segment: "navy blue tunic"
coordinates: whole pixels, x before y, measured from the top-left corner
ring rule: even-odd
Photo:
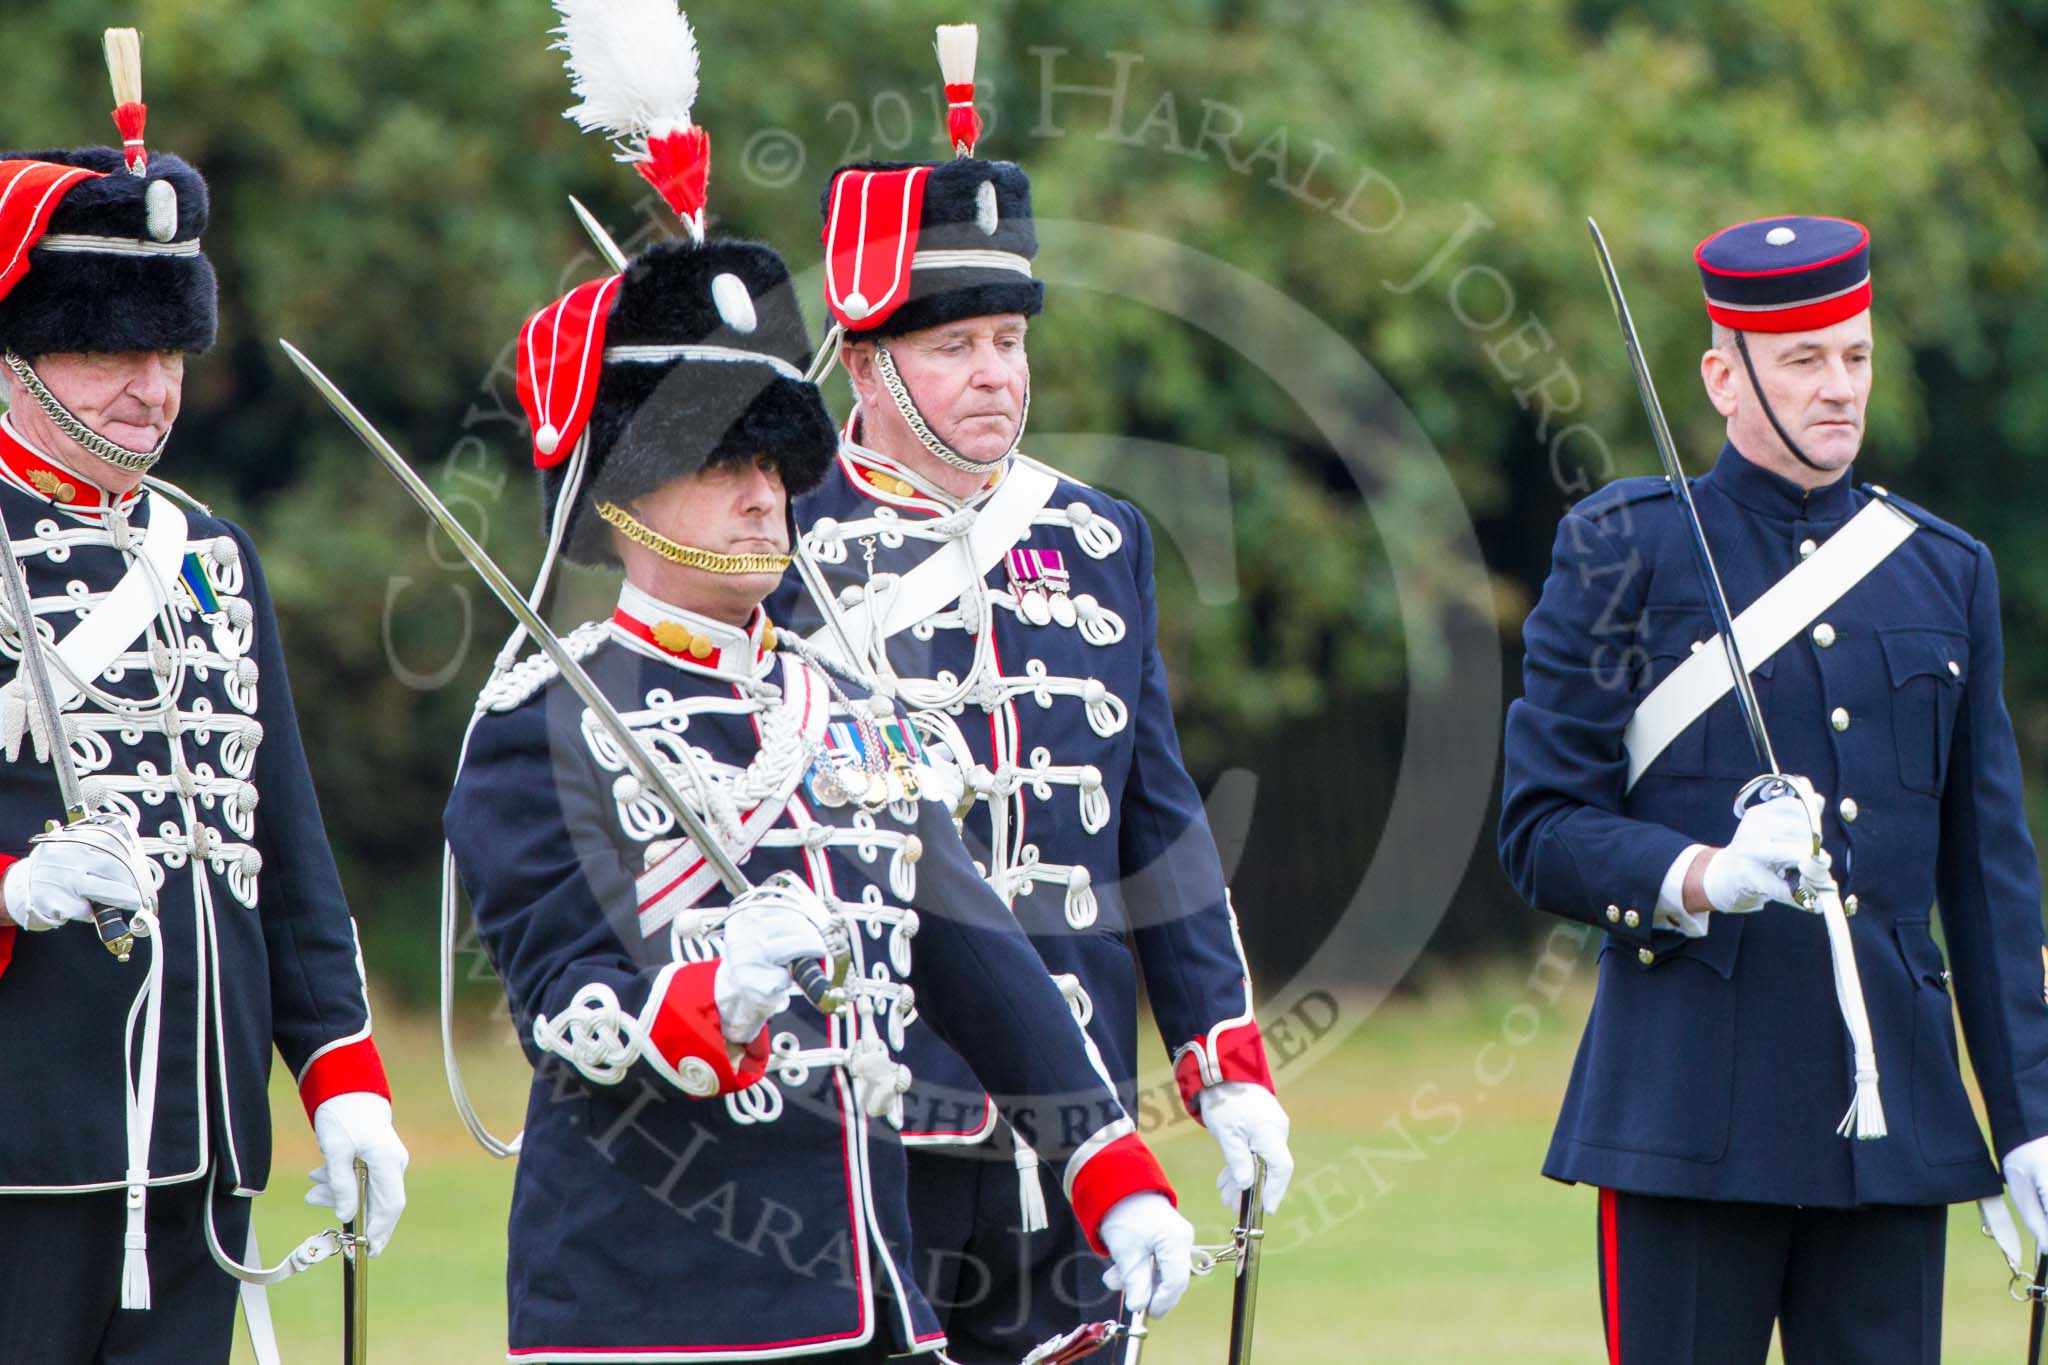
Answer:
[[[1809,493],[1728,449],[1691,487],[1733,611],[1740,612],[1880,495],[1919,524],[1900,547],[1768,660],[1748,661],[1782,770],[1807,776],[1827,799],[1824,839],[1843,893],[1873,1033],[1889,1137],[1849,1142],[1834,1132],[1850,1101],[1852,1072],[1821,919],[1780,905],[1744,916],[1712,914],[1700,939],[1655,926],[1652,915],[1666,871],[1689,844],[1725,845],[1736,823],[1730,802],[1758,766],[1732,693],[1679,736],[1626,793],[1622,731],[1637,706],[1713,630],[1678,505],[1661,479],[1625,479],[1585,499],[1560,523],[1551,575],[1526,624],[1525,694],[1508,711],[1500,854],[1511,879],[1533,906],[1603,930],[1596,996],[1545,1169],[1550,1176],[1642,1193],[1824,1206],[1951,1203],[2000,1189],[1962,1083],[1950,1004],[1954,992],[1998,1153],[2048,1133],[2048,1025],[2038,871],[2011,722],[2001,694],[2003,655],[1996,575],[1989,550],[1956,527],[1848,477]],[[1933,936],[1937,904],[1947,958]]]

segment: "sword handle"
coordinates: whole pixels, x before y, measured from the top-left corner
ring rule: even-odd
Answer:
[[[93,906],[94,923],[103,947],[119,961],[124,963],[130,961],[135,934],[119,909],[105,906]]]

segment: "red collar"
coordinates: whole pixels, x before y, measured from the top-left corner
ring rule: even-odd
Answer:
[[[0,479],[65,511],[83,517],[95,516],[109,506],[118,505],[124,512],[132,510],[144,491],[141,486],[117,499],[92,482],[52,462],[27,444],[9,420],[0,416]]]
[[[625,584],[612,620],[614,627],[684,668],[730,679],[759,680],[772,666],[776,635],[764,609],[756,608],[744,628],[728,625],[673,606]]]

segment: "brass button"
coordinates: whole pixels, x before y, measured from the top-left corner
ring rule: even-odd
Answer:
[[[1638,959],[1641,964],[1647,966],[1652,964],[1655,959],[1655,955],[1649,948],[1643,948],[1638,951]]]
[[[1619,907],[1615,905],[1609,905],[1606,909],[1606,917],[1611,922],[1618,922],[1621,914]]]
[[[1859,908],[1859,900],[1857,894],[1851,893],[1844,898],[1843,907],[1846,914],[1853,915],[1857,913]]]
[[[1960,677],[1961,669],[1959,663],[1954,660],[1949,660],[1947,666],[1952,676],[1956,677]]]
[[[1803,559],[1807,558],[1816,552],[1818,547],[1816,541],[1811,538],[1803,539],[1798,548],[1799,555]]]
[[[1835,629],[1829,623],[1823,622],[1815,626],[1811,636],[1820,648],[1829,648],[1835,643],[1837,636]]]
[[[1624,916],[1624,922],[1627,927],[1632,928],[1639,927],[1640,919],[1638,912],[1633,909],[1629,909]]]
[[[1830,713],[1830,723],[1833,729],[1839,732],[1847,731],[1852,720],[1849,713],[1844,707],[1837,707]]]
[[[1882,497],[1889,496],[1887,487],[1873,483],[1869,486],[1873,494]]]
[[[1854,823],[1857,819],[1861,809],[1853,798],[1844,797],[1839,804],[1839,810],[1840,818],[1846,823]]]

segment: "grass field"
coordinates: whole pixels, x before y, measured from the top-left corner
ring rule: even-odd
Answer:
[[[1265,1365],[1595,1362],[1604,1359],[1592,1267],[1593,1194],[1542,1180],[1537,1171],[1590,997],[1586,963],[1553,1004],[1507,969],[1473,982],[1440,981],[1380,1009],[1332,1054],[1283,1078],[1299,1171],[1285,1210],[1270,1222],[1255,1359]],[[407,1216],[390,1251],[373,1265],[376,1365],[461,1365],[502,1360],[504,1222],[514,1172],[478,1149],[457,1122],[447,1095],[431,1021],[383,1016],[378,1024],[412,1158]],[[2006,1298],[2004,1265],[1963,1206],[1952,1217],[1945,1360],[1955,1365],[2007,1362],[2024,1342],[2026,1311]],[[295,1096],[282,1084],[273,1093],[280,1137],[274,1191],[258,1202],[257,1222],[272,1260],[319,1224],[297,1200],[316,1154]],[[325,1265],[271,1293],[287,1365],[339,1356],[339,1272]],[[1221,1364],[1230,1285],[1220,1279],[1198,1284],[1144,1352],[1151,1365]],[[504,1033],[480,1023],[464,1050],[466,1076],[495,1130],[509,1135],[523,1100],[525,1067]],[[1204,1241],[1221,1241],[1225,1220],[1212,1188],[1216,1164],[1210,1139],[1185,1121],[1152,1136]]]

